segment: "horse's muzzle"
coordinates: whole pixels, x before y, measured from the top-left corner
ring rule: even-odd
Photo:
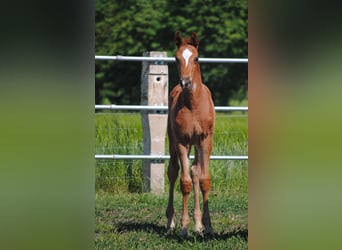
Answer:
[[[182,78],[181,80],[181,84],[182,88],[187,88],[188,90],[191,86],[191,80],[188,76],[187,78]]]

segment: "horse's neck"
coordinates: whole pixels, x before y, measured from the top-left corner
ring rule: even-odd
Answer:
[[[203,83],[201,82],[195,82],[196,85],[193,85],[190,89],[186,90],[183,90],[183,102],[186,107],[191,110],[197,109],[199,107],[202,100],[201,99],[201,95]]]
[[[197,90],[198,89],[199,89],[198,94],[201,91],[202,83],[201,73],[199,67],[198,65],[198,71],[193,80],[193,82],[192,91],[193,89],[195,93]]]

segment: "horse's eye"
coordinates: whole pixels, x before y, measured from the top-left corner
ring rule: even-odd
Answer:
[[[198,57],[195,57],[194,60],[195,63],[198,63]]]

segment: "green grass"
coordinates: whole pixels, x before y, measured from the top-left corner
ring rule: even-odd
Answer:
[[[143,142],[142,135],[141,118],[139,114],[131,113],[121,114],[123,113],[102,113],[100,114],[96,114],[95,125],[95,131],[96,135],[95,142],[96,149],[95,150],[96,154],[143,154]],[[141,160],[122,160],[118,161],[108,160],[96,160],[96,190],[103,190],[111,193],[132,192],[140,192],[142,187],[141,172]]]
[[[192,220],[189,228],[190,234],[188,238],[179,237],[180,226],[178,225],[175,233],[171,234],[165,230],[166,222],[165,212],[167,204],[168,181],[165,173],[165,194],[157,195],[142,193],[141,169],[142,165],[142,160],[96,160],[95,241],[95,249],[247,249],[248,225],[247,221],[248,195],[248,161],[224,161],[218,160],[210,162],[211,186],[210,199],[210,211],[214,235],[210,237],[195,236],[191,231],[194,225]],[[112,113],[96,114],[95,126],[96,130],[96,154],[143,154],[143,144],[140,114],[132,113]],[[213,150],[212,155],[247,155],[248,149],[247,116],[240,112],[232,113],[217,113]],[[175,203],[176,219],[179,223],[181,211],[181,195],[179,187],[179,181],[177,181],[175,191]],[[191,192],[189,206],[190,215],[192,218],[193,208],[193,194]],[[165,151],[168,155],[168,140],[166,135]],[[165,161],[165,172],[169,162]]]
[[[214,232],[214,236],[195,236],[191,231],[193,227],[193,221],[190,225],[190,233],[189,237],[185,238],[179,236],[179,225],[174,233],[167,232],[165,228],[166,222],[165,212],[167,201],[167,195],[158,196],[150,194],[131,194],[111,195],[106,193],[98,192],[96,195],[96,215],[95,244],[96,249],[194,249],[247,249],[247,239],[248,235],[247,222],[247,199],[246,195],[231,195],[224,193],[211,197],[210,202],[210,208],[212,221],[212,225]],[[181,198],[179,194],[175,200],[175,205],[177,222],[180,217]],[[189,203],[190,211],[193,209],[193,204]]]

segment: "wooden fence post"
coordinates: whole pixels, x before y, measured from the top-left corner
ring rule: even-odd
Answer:
[[[158,106],[168,106],[168,66],[162,62],[151,62],[143,61],[142,65],[141,82],[141,105]],[[142,111],[142,122],[144,146],[144,154],[150,155],[164,155],[165,151],[165,141],[167,122],[167,111]],[[142,172],[143,186],[143,192],[151,192],[157,194],[164,193],[164,160],[143,160]],[[154,57],[167,57],[167,52],[158,52],[152,51],[143,53],[143,56]]]

